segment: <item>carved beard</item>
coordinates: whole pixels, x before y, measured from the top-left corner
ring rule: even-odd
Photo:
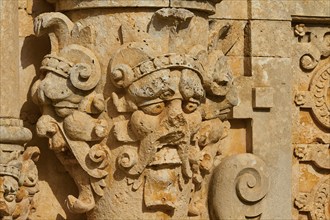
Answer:
[[[178,115],[174,118],[170,118],[163,121],[160,130],[147,134],[140,142],[137,165],[136,163],[130,170],[129,173],[133,175],[140,175],[146,167],[152,164],[158,158],[155,158],[156,154],[164,148],[174,149],[176,150],[180,160],[176,160],[172,158],[169,162],[165,159],[161,162],[157,163],[157,165],[182,164],[182,171],[185,176],[190,178],[192,176],[192,172],[190,168],[188,153],[189,147],[191,147],[190,142],[190,138],[193,134],[190,130],[186,120],[182,115]]]

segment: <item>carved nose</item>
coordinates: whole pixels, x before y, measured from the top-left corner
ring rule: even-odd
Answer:
[[[176,100],[173,100],[169,102],[167,107],[168,109],[168,116],[174,118],[178,115],[182,114],[183,113],[182,108],[182,101],[178,99],[174,99]]]
[[[67,84],[67,79],[57,76],[56,75],[52,73],[48,73],[45,78],[44,78],[40,84],[39,91],[39,98],[41,98],[41,101],[46,101],[47,98],[51,100],[59,100],[64,99],[70,96],[72,93],[70,89]]]
[[[169,124],[174,127],[177,127],[186,125],[186,123],[187,123],[185,118],[184,118],[183,114],[179,114],[174,117],[170,116],[169,115],[168,120]]]
[[[187,122],[184,116],[182,109],[182,101],[178,99],[174,100],[172,100],[168,105],[168,121],[170,126],[177,127],[182,126],[187,124]]]

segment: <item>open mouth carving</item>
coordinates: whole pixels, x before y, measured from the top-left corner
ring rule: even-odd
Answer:
[[[177,150],[179,146],[175,145],[161,145],[157,150],[157,151],[153,157],[152,161],[151,162],[148,166],[160,166],[175,165],[182,164],[182,162],[179,155]]]

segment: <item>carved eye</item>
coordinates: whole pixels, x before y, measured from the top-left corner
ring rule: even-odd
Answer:
[[[5,194],[4,197],[7,202],[12,202],[15,198],[16,197],[15,194]]]
[[[160,114],[163,110],[165,106],[166,105],[162,102],[158,103],[152,104],[151,105],[143,106],[141,108],[144,113],[151,115],[156,115]]]
[[[188,102],[184,102],[182,108],[185,113],[191,113],[195,111],[199,105],[199,104],[195,102],[191,102],[189,100]]]

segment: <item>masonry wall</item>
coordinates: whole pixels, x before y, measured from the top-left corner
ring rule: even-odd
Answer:
[[[234,77],[234,84],[238,90],[239,104],[234,106],[228,120],[232,126],[221,153],[227,156],[248,153],[254,154],[264,161],[269,170],[269,191],[263,200],[262,219],[319,219],[315,213],[319,208],[317,200],[321,186],[325,189],[324,196],[329,199],[329,178],[330,170],[329,146],[330,142],[329,131],[329,118],[321,116],[324,110],[329,117],[329,85],[320,88],[324,92],[326,111],[313,103],[317,98],[313,92],[314,80],[325,71],[323,81],[329,83],[330,63],[330,2],[321,0],[294,1],[252,0],[224,0],[216,5],[216,13],[210,17],[210,25],[221,31],[219,37],[220,47],[227,58]],[[30,216],[31,219],[86,219],[86,214],[72,214],[64,204],[68,194],[78,195],[78,190],[72,178],[49,147],[48,139],[37,137],[36,124],[42,114],[41,107],[34,104],[31,95],[31,88],[39,77],[42,58],[51,51],[51,45],[47,34],[37,38],[34,34],[33,19],[42,13],[55,11],[54,5],[42,0],[19,0],[17,9],[19,37],[19,70],[18,83],[19,91],[8,102],[6,92],[1,92],[1,103],[15,102],[18,107],[12,111],[19,111],[19,118],[23,120],[23,126],[31,130],[33,137],[25,146],[38,146],[41,153],[37,163],[39,182],[39,192],[34,195],[34,209]],[[330,217],[329,207],[325,207],[325,216]],[[12,49],[1,47],[1,54]],[[329,206],[329,201],[318,202]],[[1,80],[12,80],[9,78],[1,78]],[[304,29],[300,33],[299,26]],[[314,156],[317,150],[319,156]],[[302,58],[306,54],[311,56]],[[299,99],[302,94],[303,100]],[[4,69],[3,64],[0,69]]]

